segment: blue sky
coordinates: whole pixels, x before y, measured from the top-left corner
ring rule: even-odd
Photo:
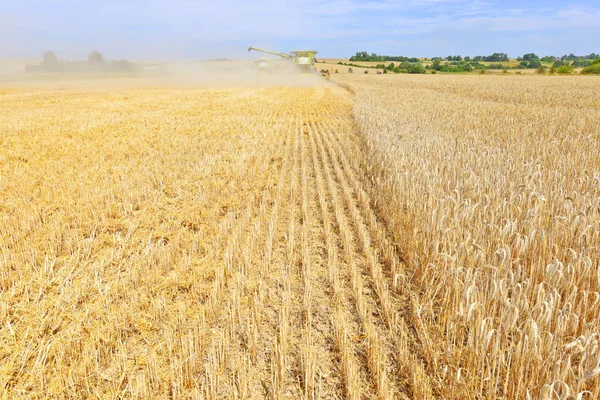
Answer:
[[[528,52],[557,55],[573,52],[577,54],[600,53],[600,0],[582,0],[567,1],[545,0],[500,1],[430,0],[270,0],[259,1],[225,0],[204,1],[180,0],[161,1],[157,0],[0,0],[0,58],[23,57],[39,57],[44,50],[53,49],[61,58],[85,58],[90,51],[99,50],[108,58],[165,59],[232,57],[249,57],[245,51],[249,45],[262,46],[284,51],[300,48],[315,48],[322,57],[347,57],[361,50],[382,54],[417,56],[473,55],[505,52],[514,57]]]

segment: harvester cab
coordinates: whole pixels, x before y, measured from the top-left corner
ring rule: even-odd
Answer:
[[[315,57],[318,51],[312,50],[305,50],[293,51],[289,53],[291,54],[276,52],[272,51],[254,47],[249,47],[248,49],[249,53],[252,50],[278,56],[290,60],[304,73],[309,73],[311,74],[315,72]]]
[[[294,55],[294,63],[305,73],[315,73],[315,57],[318,51],[314,50],[302,50],[300,51],[293,51],[290,53]]]

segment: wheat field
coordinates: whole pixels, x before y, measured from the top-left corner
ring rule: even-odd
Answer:
[[[355,93],[354,115],[368,154],[365,175],[376,183],[370,192],[378,214],[382,216],[403,253],[409,275],[401,278],[400,292],[407,292],[427,343],[426,366],[435,393],[444,398],[589,399],[600,398],[600,105],[600,79],[517,77],[429,76],[370,79],[348,76],[336,79]]]
[[[382,399],[485,398],[591,399],[600,397],[600,105],[597,101],[600,79],[579,77],[383,76],[333,76],[336,84],[200,87],[158,85],[64,85],[58,88],[0,87],[0,392],[3,398],[122,398],[223,399],[227,398]]]

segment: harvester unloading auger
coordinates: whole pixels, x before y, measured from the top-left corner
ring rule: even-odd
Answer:
[[[311,74],[315,72],[315,56],[318,52],[314,50],[307,50],[291,51],[289,54],[272,51],[254,47],[249,47],[248,50],[249,52],[253,50],[269,54],[278,56],[290,60],[304,73],[309,73]]]

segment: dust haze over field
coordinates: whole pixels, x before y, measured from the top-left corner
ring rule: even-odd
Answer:
[[[210,87],[229,87],[236,86],[247,87],[271,85],[297,87],[307,87],[322,86],[327,83],[316,75],[301,74],[296,66],[287,60],[279,63],[278,71],[271,73],[258,71],[253,61],[209,61],[200,63],[167,63],[165,69],[166,73],[165,80],[174,83],[180,83],[198,85]]]
[[[203,61],[186,61],[138,62],[138,70],[131,72],[115,73],[87,72],[78,73],[60,72],[53,72],[25,73],[25,67],[32,61],[12,60],[0,60],[0,84],[13,86],[66,87],[78,86],[99,87],[108,85],[112,87],[119,86],[123,87],[134,86],[163,85],[205,87],[249,87],[272,86],[307,87],[323,86],[327,83],[318,77],[299,73],[298,69],[290,62],[281,62],[277,72],[273,73],[259,71],[253,60]]]

